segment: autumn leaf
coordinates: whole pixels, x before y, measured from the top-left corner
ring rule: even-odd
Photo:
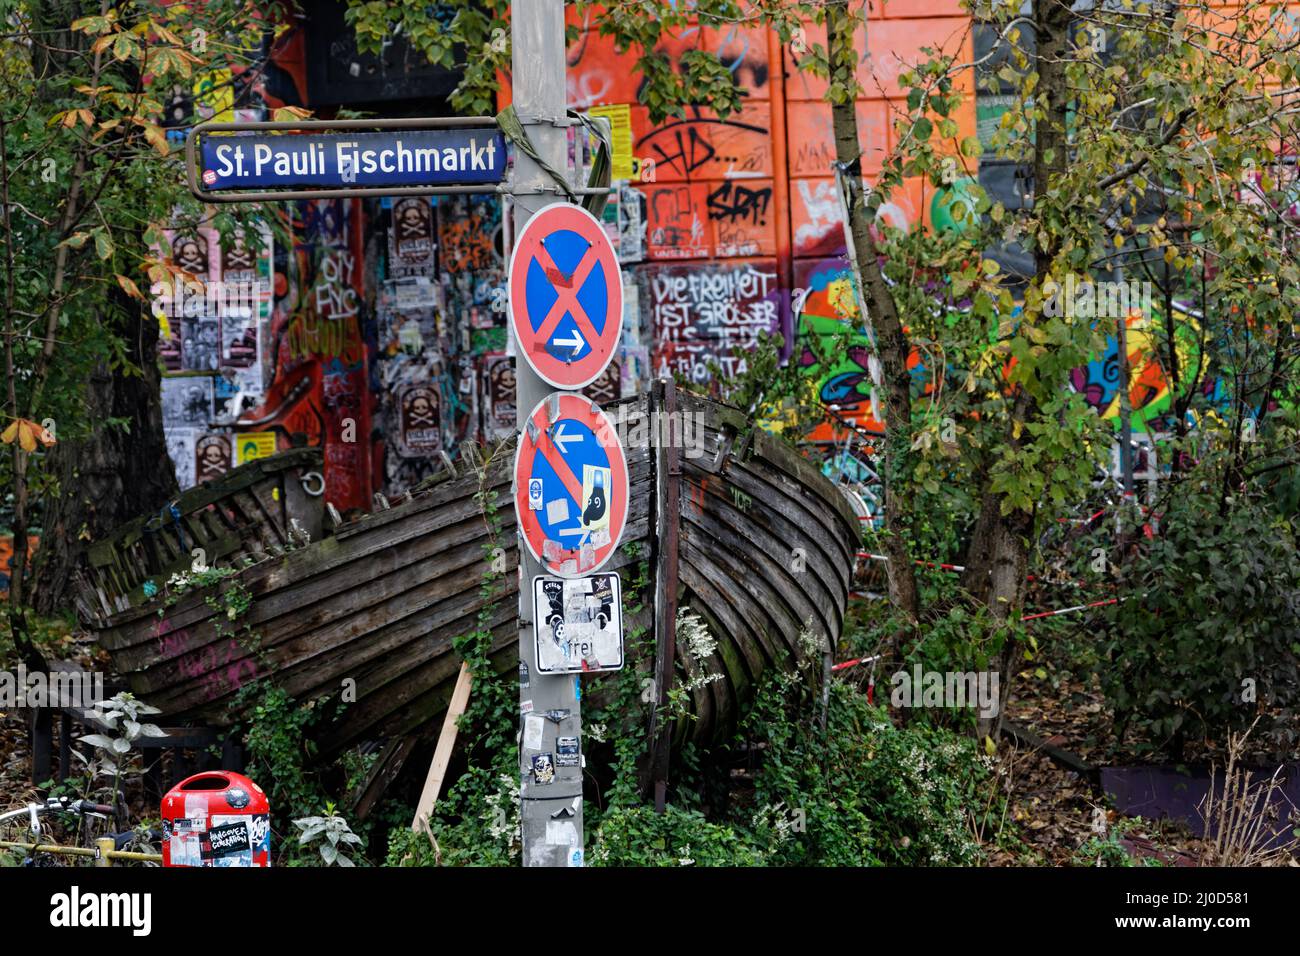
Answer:
[[[30,453],[35,451],[38,441],[46,447],[55,443],[54,437],[42,426],[36,423],[25,419],[15,418],[0,436],[0,440],[7,444],[12,444],[16,438],[20,446],[24,451]]]
[[[166,139],[166,136],[162,129],[155,125],[149,124],[144,127],[144,134],[146,139],[160,155],[166,157],[169,153],[169,146]]]
[[[141,301],[145,298],[134,281],[128,277],[120,274],[114,274],[119,285],[128,295]]]
[[[287,122],[292,120],[309,118],[312,114],[310,110],[292,106],[287,106],[274,109],[273,120],[277,122]]]
[[[110,237],[104,230],[94,230],[95,249],[100,260],[107,260],[112,256],[114,251],[114,245]]]

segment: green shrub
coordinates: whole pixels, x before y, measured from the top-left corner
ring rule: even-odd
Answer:
[[[1300,654],[1300,564],[1295,523],[1260,501],[1240,495],[1221,517],[1212,496],[1184,491],[1171,497],[1157,537],[1146,541],[1125,574],[1124,601],[1107,609],[1109,626],[1100,671],[1102,685],[1121,730],[1131,725],[1143,728],[1159,746],[1180,758],[1184,739],[1203,736],[1216,739],[1251,722],[1261,706],[1291,708],[1297,703],[1297,658]]]
[[[590,866],[674,867],[679,866],[719,867],[724,866],[761,866],[765,864],[764,854],[750,844],[745,834],[727,826],[708,822],[702,813],[674,806],[668,806],[663,814],[657,814],[652,807],[614,807],[601,818],[588,859]]]
[[[928,726],[895,727],[884,709],[873,706],[853,686],[838,682],[832,685],[825,731],[808,716],[814,708],[797,700],[806,693],[793,676],[773,681],[761,692],[744,726],[746,733],[767,743],[755,781],[757,808],[753,821],[756,839],[774,865],[952,865],[977,863],[980,856],[966,807],[986,804],[978,793],[989,775],[987,760],[980,755],[973,739]]]

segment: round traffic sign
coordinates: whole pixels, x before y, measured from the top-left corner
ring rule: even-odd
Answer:
[[[544,381],[557,388],[580,389],[598,378],[615,354],[622,328],[623,289],[618,260],[601,223],[581,206],[562,203],[545,207],[528,221],[516,240],[510,259],[507,288],[510,319],[521,355]]]
[[[601,568],[616,550],[626,524],[629,500],[629,475],[624,451],[613,424],[597,405],[579,394],[556,392],[544,399],[532,411],[524,425],[516,451],[514,475],[515,504],[521,535],[530,552],[549,572],[565,577],[585,576]]]

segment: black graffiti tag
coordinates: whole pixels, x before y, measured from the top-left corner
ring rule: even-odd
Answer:
[[[771,187],[752,189],[729,181],[723,183],[708,196],[708,213],[710,218],[716,221],[725,221],[731,223],[746,221],[755,225],[765,224],[765,219],[772,195]]]

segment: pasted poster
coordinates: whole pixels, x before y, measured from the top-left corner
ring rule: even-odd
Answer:
[[[628,180],[632,178],[634,154],[631,115],[631,108],[629,104],[616,104],[588,109],[589,116],[606,118],[609,122],[611,135],[612,180]]]
[[[645,198],[643,192],[623,182],[619,187],[616,210],[617,222],[617,242],[615,246],[619,261],[625,263],[634,263],[644,261],[646,253]]]
[[[175,428],[184,428],[207,431],[212,413],[213,401],[213,382],[210,376],[167,376],[162,379],[161,394],[164,427],[168,430]]]
[[[489,354],[484,357],[483,364],[485,387],[485,431],[490,439],[500,439],[513,435],[516,429],[516,377],[513,359],[503,354]]]
[[[237,433],[234,438],[237,465],[242,465],[254,460],[270,457],[276,453],[277,447],[276,436],[274,432],[250,432],[248,433]]]
[[[178,428],[168,427],[164,429],[168,453],[173,463],[178,486],[183,491],[196,485],[195,457],[195,444],[199,433],[196,429],[180,427]]]
[[[397,453],[405,457],[429,457],[437,454],[442,446],[441,430],[440,397],[436,388],[426,384],[411,384],[403,388],[398,399],[399,421],[395,444]]]
[[[623,393],[622,378],[622,363],[618,360],[611,360],[599,377],[583,389],[584,393],[599,405],[604,406],[620,401]]]
[[[404,197],[393,201],[389,234],[389,277],[426,276],[433,273],[435,264],[435,229],[433,209],[427,197]]]
[[[210,433],[199,436],[195,442],[195,483],[202,483],[219,477],[230,471],[232,460],[232,446],[230,436],[224,433]]]
[[[215,372],[219,369],[221,340],[220,333],[220,319],[215,314],[193,318],[184,318],[180,319],[182,330],[182,368],[186,371]]]

